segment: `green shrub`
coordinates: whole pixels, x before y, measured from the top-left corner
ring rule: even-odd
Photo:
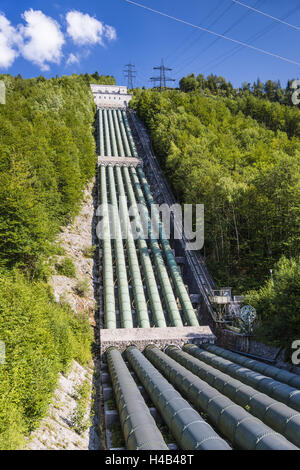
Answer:
[[[74,289],[75,293],[81,297],[85,297],[88,295],[89,291],[89,281],[86,279],[83,279],[79,280]]]
[[[117,406],[115,401],[114,398],[112,398],[108,400],[107,399],[106,403],[108,410],[117,410]]]
[[[66,307],[62,307],[55,303],[46,284],[41,282],[29,282],[21,274],[5,272],[0,273],[0,339],[6,343],[6,365],[0,365],[0,449],[10,449],[19,448],[22,444],[24,434],[28,434],[36,428],[47,410],[56,386],[59,372],[65,372],[68,366],[73,359],[85,364],[91,360],[91,352],[92,332],[87,318],[79,315],[75,315]]]
[[[60,244],[56,242],[57,243],[53,243],[53,254],[57,256],[65,256],[66,254],[66,252],[64,248]]]
[[[300,339],[300,256],[296,259],[289,259],[282,257],[275,267],[273,276],[273,280],[268,280],[259,290],[249,292],[247,296],[247,301],[256,308],[260,321],[256,331],[256,337],[262,341],[275,346],[286,348],[287,353],[291,352],[291,345],[293,341]]]
[[[65,257],[58,263],[57,263],[55,267],[57,272],[61,275],[64,276],[71,278],[75,278],[76,276],[76,269],[73,260],[69,258]]]
[[[88,246],[86,247],[82,250],[82,252],[84,257],[87,258],[93,258],[95,254],[96,248],[95,246]]]
[[[87,417],[88,411],[88,406],[90,402],[91,390],[91,384],[87,379],[84,383],[77,388],[75,397],[77,404],[75,409],[72,415],[71,421],[71,425],[74,430],[81,435],[92,425],[92,421],[90,417]]]

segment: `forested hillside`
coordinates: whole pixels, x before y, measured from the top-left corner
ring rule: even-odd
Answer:
[[[56,254],[59,250],[54,241],[62,225],[68,224],[77,213],[82,197],[82,190],[95,173],[96,155],[93,133],[94,127],[95,105],[89,86],[90,82],[114,84],[114,78],[96,76],[68,76],[47,80],[42,77],[26,80],[21,78],[2,75],[0,79],[5,81],[7,92],[7,104],[0,106],[0,340],[6,345],[6,364],[0,366],[0,449],[16,448],[23,445],[25,435],[35,428],[46,411],[55,388],[59,371],[65,371],[72,358],[84,363],[89,360],[92,336],[88,320],[85,316],[75,316],[68,306],[55,303],[47,283],[47,277],[51,272],[52,268],[48,261],[50,255]]]
[[[132,104],[150,131],[156,153],[180,203],[205,203],[205,247],[203,253],[218,285],[232,285],[236,293],[244,293],[250,289],[258,289],[270,275],[270,271],[284,254],[289,259],[299,256],[300,200],[300,141],[298,137],[300,118],[300,110],[292,107],[270,102],[266,97],[260,99],[249,93],[236,98],[227,93],[224,98],[217,93],[208,97],[201,87],[187,92],[172,90],[161,92],[150,90],[137,90]],[[293,329],[294,335],[299,334],[294,321]],[[256,302],[257,310],[261,313],[260,304]]]
[[[272,130],[280,130],[286,132],[290,137],[295,136],[300,137],[300,118],[299,107],[294,106],[292,100],[293,89],[291,87],[293,80],[289,80],[285,88],[282,87],[279,81],[276,82],[269,80],[265,83],[258,79],[252,84],[245,82],[241,88],[234,89],[232,84],[223,77],[219,77],[215,75],[210,75],[206,78],[201,74],[196,77],[192,74],[180,80],[180,91],[189,92],[221,98],[229,98],[226,103],[232,113],[236,114],[240,112],[253,118]]]
[[[89,76],[74,76],[48,80],[41,78],[26,80],[5,76],[1,78],[5,81],[7,90],[7,103],[0,110],[0,266],[18,266],[35,274],[39,267],[39,262],[51,251],[50,244],[62,223],[68,222],[77,211],[83,187],[88,179],[94,174],[95,162],[95,145],[93,137],[94,106],[93,97],[89,87]]]
[[[291,98],[293,91],[292,87],[291,87],[293,80],[289,80],[285,87],[282,87],[280,81],[267,80],[264,84],[259,78],[253,83],[243,82],[241,86],[242,87],[234,88],[233,85],[222,76],[211,74],[206,77],[202,74],[199,74],[196,78],[195,74],[190,74],[187,76],[182,78],[179,83],[180,90],[186,92],[198,92],[215,96],[234,98],[243,97],[252,95],[254,97],[267,100],[271,102],[293,106]]]

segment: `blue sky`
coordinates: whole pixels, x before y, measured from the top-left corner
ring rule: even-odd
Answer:
[[[64,74],[92,72],[114,75],[119,84],[127,84],[122,72],[124,65],[130,61],[136,65],[138,75],[135,84],[141,86],[150,86],[149,78],[155,74],[151,67],[160,64],[162,57],[168,66],[174,69],[169,75],[177,79],[189,73],[221,74],[237,87],[244,81],[279,79],[284,85],[289,78],[299,78],[300,66],[283,61],[215,37],[186,25],[129,4],[124,0],[105,0],[40,1],[28,0],[24,1],[0,0],[0,72],[30,77],[42,74],[47,77]],[[142,4],[195,24],[293,60],[300,63],[299,50],[300,31],[253,12],[230,0],[137,0]],[[294,25],[300,27],[300,0],[240,0],[247,4]]]

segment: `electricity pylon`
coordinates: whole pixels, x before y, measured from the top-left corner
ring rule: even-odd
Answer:
[[[134,89],[133,82],[136,77],[135,65],[134,65],[130,63],[125,65],[126,69],[124,70],[124,74],[125,76],[128,80],[128,89]]]
[[[160,66],[154,67],[152,68],[155,70],[160,70],[160,76],[158,77],[151,77],[150,79],[155,85],[155,82],[159,82],[159,90],[161,91],[167,88],[167,82],[175,82],[176,80],[172,78],[167,77],[166,72],[168,71],[172,71],[172,69],[165,66],[162,58],[161,64]]]

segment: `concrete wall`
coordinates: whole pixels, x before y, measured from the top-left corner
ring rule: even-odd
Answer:
[[[112,107],[121,108],[126,107],[130,101],[131,101],[132,97],[131,95],[122,95],[105,93],[105,94],[98,93],[94,93],[95,102],[98,107],[105,107],[114,108]]]
[[[125,86],[101,85],[93,84],[92,83],[91,88],[94,95],[95,102],[98,107],[121,108],[127,107],[132,98],[132,96],[127,93],[127,87]]]
[[[91,84],[91,88],[93,93],[106,93],[125,94],[126,96],[127,92],[127,87],[125,86],[105,85]]]
[[[100,329],[100,340],[101,356],[105,353],[108,348],[112,347],[116,347],[123,353],[129,346],[134,345],[140,350],[143,351],[149,344],[153,344],[162,349],[168,345],[175,345],[182,348],[184,344],[189,343],[198,344],[209,343],[214,344],[216,339],[211,330],[208,326],[202,326],[198,327],[173,327],[159,328],[117,329]]]

